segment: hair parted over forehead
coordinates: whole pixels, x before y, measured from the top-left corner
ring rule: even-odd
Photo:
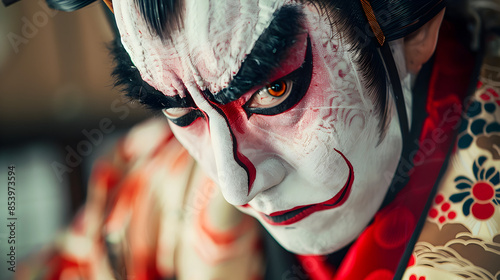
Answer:
[[[139,8],[142,15],[148,24],[151,32],[159,36],[162,40],[168,38],[171,33],[182,28],[182,22],[183,0],[135,0]]]
[[[352,47],[351,51],[355,52],[356,61],[359,71],[374,102],[375,107],[380,117],[380,131],[384,131],[388,122],[387,117],[388,111],[385,68],[381,58],[377,53],[378,44],[368,22],[360,0],[297,0],[298,3],[310,4],[317,8],[318,12],[327,17],[332,26],[332,30],[339,30],[339,34],[331,34],[349,42]],[[415,31],[441,11],[445,6],[445,0],[370,0],[371,7],[385,37],[386,42],[396,40],[404,37]],[[183,23],[183,0],[135,0],[141,14],[148,26],[150,32],[163,40],[169,38],[173,32],[182,32]],[[123,47],[118,42],[113,46],[115,54],[123,54],[114,57],[118,67],[114,72],[117,85],[125,85],[129,97],[137,99],[148,107],[159,110],[168,101],[158,95],[164,95],[150,87],[146,86],[130,59],[124,59],[124,50],[118,50]],[[70,11],[78,9],[96,0],[47,0],[49,6],[56,9]]]

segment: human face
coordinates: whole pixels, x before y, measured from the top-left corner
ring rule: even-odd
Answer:
[[[319,15],[316,8],[291,1],[210,1],[188,0],[184,1],[183,28],[171,34],[171,40],[161,40],[149,32],[133,1],[115,1],[115,14],[124,45],[144,80],[172,99],[185,101],[183,107],[169,108],[164,110],[171,123],[171,127],[176,137],[218,185],[226,200],[242,211],[257,218],[283,247],[298,254],[326,254],[337,250],[354,240],[371,219],[383,200],[400,156],[402,142],[394,105],[390,103],[388,130],[379,144],[379,120],[372,97],[368,96],[365,84],[357,72],[350,46],[332,36],[333,30],[328,20]],[[288,42],[283,46],[272,42],[269,38],[278,38],[277,42]],[[276,65],[265,62],[280,57]],[[298,28],[287,28],[296,24]]]

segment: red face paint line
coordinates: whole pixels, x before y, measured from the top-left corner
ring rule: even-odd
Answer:
[[[344,204],[349,197],[352,185],[354,181],[354,173],[352,165],[348,159],[338,150],[333,149],[343,157],[349,169],[349,174],[344,186],[335,196],[328,200],[321,203],[298,206],[291,209],[275,212],[268,215],[263,213],[259,213],[268,224],[283,226],[293,224],[307,217],[313,213],[318,211],[336,208]],[[252,207],[247,204],[243,207]]]

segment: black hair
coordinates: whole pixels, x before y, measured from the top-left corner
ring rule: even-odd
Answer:
[[[49,7],[53,9],[58,10],[69,12],[77,10],[87,6],[92,3],[96,1],[97,0],[46,0],[47,3]]]
[[[180,30],[182,27],[182,10],[183,0],[135,0],[140,10],[140,12],[148,24],[150,32],[159,36],[162,40],[168,38],[170,33],[176,30]],[[46,0],[49,7],[53,9],[69,12],[77,10],[96,2],[96,0]]]
[[[135,0],[135,1],[139,7],[141,13],[148,24],[151,33],[158,35],[163,40],[170,37],[169,36],[173,31],[182,29],[182,10],[183,0]]]

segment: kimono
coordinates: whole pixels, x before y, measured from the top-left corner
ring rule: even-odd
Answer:
[[[397,171],[407,178],[402,189],[384,203],[371,222],[352,244],[328,256],[301,256],[287,252],[263,229],[255,219],[240,212],[224,200],[216,185],[201,169],[174,137],[165,120],[153,119],[133,128],[112,153],[96,162],[89,186],[87,201],[70,226],[51,249],[41,253],[46,261],[24,268],[17,275],[21,280],[44,274],[41,279],[312,279],[402,279],[407,280],[452,279],[500,279],[500,57],[486,55],[484,61],[459,42],[460,33],[446,22],[442,29],[435,56],[418,79],[414,91],[414,112],[412,126],[415,142],[410,154],[414,162],[401,163]],[[480,68],[481,74],[478,81],[476,74]]]

